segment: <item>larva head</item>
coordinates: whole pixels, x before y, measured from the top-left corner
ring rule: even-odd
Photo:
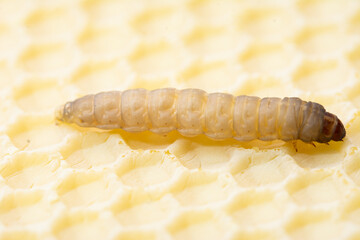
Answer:
[[[343,124],[342,123],[337,117],[337,116],[328,112],[325,112],[323,123],[323,128],[318,140],[318,142],[323,142],[321,143],[332,141],[330,140],[337,141],[342,141],[346,134],[346,131]]]

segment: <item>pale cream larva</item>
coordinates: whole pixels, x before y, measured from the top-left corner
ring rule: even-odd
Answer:
[[[325,143],[331,140],[340,141],[345,137],[346,132],[342,123],[336,116],[325,111],[324,107],[318,103],[302,101],[298,98],[262,98],[247,96],[235,96],[224,93],[207,93],[199,89],[190,89],[178,90],[171,88],[164,88],[151,91],[143,89],[133,89],[120,92],[116,91],[99,93],[94,95],[87,95],[72,102],[68,102],[56,110],[56,118],[61,121],[69,123],[74,123],[82,127],[93,127],[105,129],[121,128],[131,132],[137,132],[149,130],[158,134],[165,134],[176,129],[181,134],[189,137],[204,134],[213,139],[220,140],[230,138],[234,138],[241,141],[248,141],[256,139],[267,141],[278,139],[288,141],[300,139],[305,142],[318,142]]]

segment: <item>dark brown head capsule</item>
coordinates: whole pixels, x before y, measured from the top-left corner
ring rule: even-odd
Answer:
[[[325,143],[331,141],[331,140],[336,141],[342,141],[346,134],[346,131],[343,124],[342,123],[337,117],[337,116],[328,112],[326,112],[324,116],[323,123],[323,127],[321,132],[317,141],[323,143]]]

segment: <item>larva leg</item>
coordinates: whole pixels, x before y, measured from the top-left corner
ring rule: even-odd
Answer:
[[[294,139],[293,141],[291,141],[292,144],[296,152],[298,152],[297,143]]]

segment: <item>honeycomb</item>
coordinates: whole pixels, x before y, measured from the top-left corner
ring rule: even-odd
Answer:
[[[274,1],[228,0],[135,1],[127,0],[0,0],[0,240],[79,239],[147,239],[151,240],[190,239],[268,240],[273,239],[360,239],[360,0],[278,0]],[[120,130],[83,129],[75,126],[55,123],[54,110],[58,105],[86,94],[109,90],[122,90],[138,87],[153,89],[162,87],[201,88],[209,92],[226,92],[236,95],[241,94],[278,97],[295,96],[320,103],[344,122],[347,132],[344,142],[313,145],[297,142],[297,153],[291,143],[278,141],[266,142],[211,141],[204,136],[186,138],[173,131],[164,137],[149,132],[131,133]]]

